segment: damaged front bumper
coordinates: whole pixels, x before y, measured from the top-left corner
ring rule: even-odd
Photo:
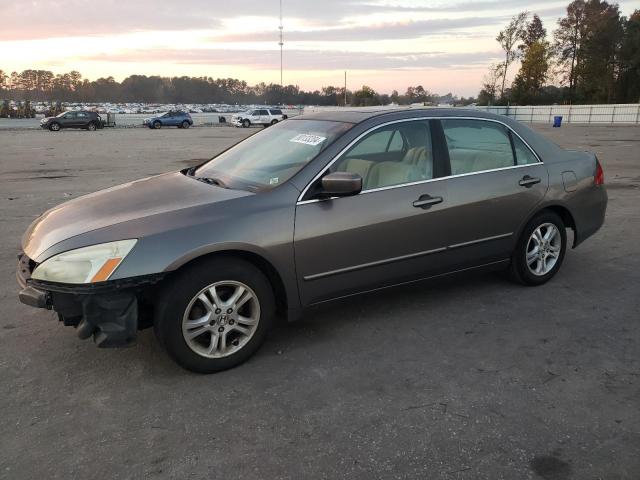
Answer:
[[[81,285],[64,284],[40,281],[31,278],[31,274],[36,264],[25,255],[20,255],[17,271],[17,280],[22,289],[19,293],[19,298],[22,303],[33,307],[54,310],[65,326],[76,326],[79,338],[85,339],[92,336],[98,347],[106,348],[131,346],[136,343],[137,332],[141,325],[140,303],[146,292],[163,278],[163,274],[153,275]]]

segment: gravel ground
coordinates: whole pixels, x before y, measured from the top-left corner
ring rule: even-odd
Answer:
[[[192,375],[173,364],[161,351],[150,330],[141,332],[136,348],[105,351],[75,337],[73,329],[62,327],[52,313],[19,304],[14,274],[20,236],[31,221],[44,210],[67,199],[130,180],[183,167],[209,157],[255,130],[224,128],[80,131],[51,132],[33,131],[0,132],[0,229],[3,241],[0,250],[0,479],[128,478],[225,479],[375,478],[510,479],[638,479],[640,470],[640,127],[570,126],[560,128],[538,127],[564,147],[594,149],[604,166],[610,200],[604,229],[567,255],[559,275],[548,284],[533,289],[513,285],[498,275],[477,275],[365,295],[312,310],[302,321],[276,329],[257,355],[239,368],[211,376]]]

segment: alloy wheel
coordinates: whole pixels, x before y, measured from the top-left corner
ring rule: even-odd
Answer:
[[[536,276],[543,276],[549,273],[554,267],[559,259],[562,248],[562,237],[556,225],[552,223],[544,223],[536,228],[531,235],[527,243],[526,254],[526,261],[529,271]]]
[[[244,347],[254,334],[257,328],[260,317],[260,304],[254,291],[244,283],[230,280],[225,280],[209,285],[196,294],[189,303],[183,316],[182,325],[183,338],[190,349],[199,355],[209,358],[222,358],[232,355]]]

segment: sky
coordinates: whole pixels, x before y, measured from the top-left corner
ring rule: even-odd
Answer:
[[[0,0],[0,69],[9,72],[32,68],[52,70],[55,74],[78,69],[88,79],[110,76],[120,80],[131,74],[174,76],[202,76],[239,78],[250,83],[280,83],[279,24],[279,0],[90,0]],[[410,85],[421,85],[430,92],[476,95],[489,65],[503,58],[495,36],[512,16],[523,10],[538,14],[550,34],[565,11],[568,0],[282,0],[284,35],[284,83],[312,90],[329,85],[342,86],[346,70],[348,89],[356,89],[365,83],[380,92],[403,91]],[[619,4],[623,14],[628,15],[640,7],[640,0],[624,0]]]

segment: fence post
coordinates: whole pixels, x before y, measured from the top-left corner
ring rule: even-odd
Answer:
[[[616,109],[616,105],[613,105],[613,108],[611,116],[611,124],[615,123],[614,122],[614,120]]]
[[[551,123],[552,113],[553,108],[554,107],[550,106],[549,113],[549,117],[548,122]]]
[[[532,106],[531,105],[531,111],[530,122],[532,125],[533,121],[534,111],[534,107]]]
[[[571,123],[571,116],[572,108],[572,104],[569,105],[569,109],[567,123]]]
[[[593,105],[590,105],[589,111],[588,124],[591,124],[591,120],[592,116]]]

